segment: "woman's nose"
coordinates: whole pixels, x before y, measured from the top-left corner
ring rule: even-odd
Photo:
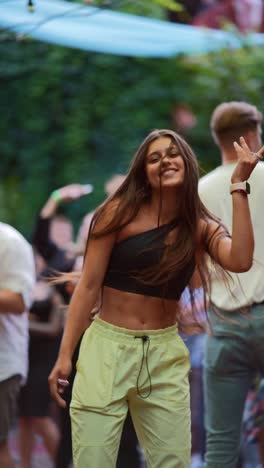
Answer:
[[[165,152],[161,159],[161,165],[163,164],[167,164],[169,161],[169,155],[166,153]]]

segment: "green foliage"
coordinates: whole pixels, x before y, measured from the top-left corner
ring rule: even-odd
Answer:
[[[164,8],[168,9],[169,10],[178,12],[183,10],[183,6],[173,0],[153,0],[154,3],[156,3]]]
[[[256,104],[261,108],[264,95],[264,87],[262,67],[262,50],[245,47],[241,50],[221,52],[202,57],[177,57],[169,59],[147,59],[122,57],[84,52],[31,41],[15,41],[11,39],[0,43],[0,98],[2,106],[2,118],[0,122],[0,145],[1,157],[0,180],[0,219],[9,222],[26,234],[30,233],[36,215],[52,190],[68,183],[77,182],[94,184],[96,190],[90,195],[66,208],[77,225],[84,214],[93,208],[104,199],[103,184],[112,174],[126,171],[130,160],[138,145],[148,132],[154,128],[173,127],[171,115],[174,107],[180,103],[186,103],[193,109],[197,117],[197,125],[185,135],[194,148],[203,167],[207,170],[216,165],[219,159],[217,148],[213,145],[209,132],[209,118],[214,106],[224,100],[244,99]]]
[[[190,89],[190,98],[194,110],[198,118],[198,123],[193,133],[198,140],[199,153],[203,167],[208,170],[215,166],[218,160],[218,156],[213,146],[213,158],[205,152],[207,145],[203,146],[208,138],[208,126],[210,119],[210,115],[215,106],[224,101],[238,100],[243,100],[251,103],[255,105],[263,112],[264,84],[264,77],[262,69],[263,53],[263,48],[259,47],[250,47],[246,44],[241,49],[233,50],[223,50],[217,53],[213,53],[203,57],[194,57],[185,62],[187,73],[193,76],[192,85]]]
[[[82,2],[79,0],[70,0],[75,3],[84,3],[88,5],[96,6],[102,8],[117,10],[133,14],[144,16],[149,16],[155,18],[164,18],[166,11],[169,10],[179,12],[177,11],[182,11],[183,7],[177,1],[173,0],[107,0],[85,0]]]

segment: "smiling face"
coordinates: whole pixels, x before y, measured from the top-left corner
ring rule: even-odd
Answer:
[[[185,172],[185,167],[183,158],[179,151],[175,142],[169,137],[163,136],[153,141],[149,146],[146,157],[146,166],[145,164],[147,178],[152,189],[159,189],[161,185],[164,188],[175,188],[183,185]]]

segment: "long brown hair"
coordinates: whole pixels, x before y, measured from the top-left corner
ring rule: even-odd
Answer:
[[[185,173],[181,194],[181,203],[175,215],[180,221],[175,242],[171,243],[165,248],[164,253],[160,261],[151,271],[139,272],[140,278],[152,284],[159,284],[171,278],[176,271],[180,271],[195,258],[196,266],[201,278],[204,295],[204,306],[206,310],[206,295],[210,294],[210,277],[205,257],[208,250],[205,241],[207,237],[207,228],[210,220],[218,221],[218,226],[222,226],[221,222],[207,210],[201,201],[198,193],[199,167],[196,156],[185,140],[178,134],[171,130],[162,129],[152,131],[141,144],[135,154],[126,177],[124,181],[114,194],[109,197],[95,212],[90,227],[87,242],[91,239],[96,239],[121,230],[135,218],[143,204],[147,204],[151,198],[151,190],[146,173],[146,157],[150,143],[162,137],[169,137],[176,146],[184,161]],[[193,289],[189,283],[190,297],[192,308],[192,324],[184,324],[184,312],[180,320],[182,329],[196,328],[196,324],[200,321],[199,316],[196,312],[196,303]],[[209,242],[219,242],[220,236],[217,229]],[[199,228],[200,220],[204,220],[204,228],[202,232]],[[101,220],[106,218],[110,220],[102,225]],[[162,189],[160,195],[160,210],[162,205]],[[159,214],[156,221],[159,225]]]

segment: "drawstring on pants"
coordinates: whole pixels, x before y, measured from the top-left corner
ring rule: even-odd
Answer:
[[[141,336],[135,336],[135,339],[141,339],[142,341],[142,357],[140,369],[137,378],[137,394],[143,399],[145,399],[149,397],[151,393],[152,389],[152,385],[151,378],[148,366],[148,353],[150,344],[150,340],[149,336],[145,335]],[[149,389],[147,394],[145,395],[142,394],[139,387],[139,381],[142,370],[143,369],[144,359],[146,359],[146,366],[148,375],[149,385]],[[147,341],[147,346],[146,355],[145,352],[145,344]]]

